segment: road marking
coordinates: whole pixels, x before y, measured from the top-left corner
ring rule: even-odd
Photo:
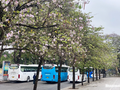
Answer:
[[[112,90],[112,87],[113,89],[115,82],[116,84],[117,78],[114,83],[113,83],[111,88],[109,89]]]

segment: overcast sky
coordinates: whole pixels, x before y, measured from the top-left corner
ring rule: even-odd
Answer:
[[[90,1],[89,4],[86,4],[85,8],[86,9],[82,11],[87,13],[89,12],[93,12],[89,15],[95,16],[94,17],[92,20],[92,25],[97,27],[102,26],[104,27],[103,32],[104,34],[108,34],[115,33],[119,35],[120,35],[120,0],[88,0]]]

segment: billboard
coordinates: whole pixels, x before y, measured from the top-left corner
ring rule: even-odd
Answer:
[[[3,78],[3,79],[7,78],[8,74],[8,70],[10,62],[11,61],[3,61],[2,69],[3,71],[2,70]]]

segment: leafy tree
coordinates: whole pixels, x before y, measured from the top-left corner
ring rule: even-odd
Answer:
[[[21,52],[22,50],[26,50],[30,52],[39,57],[39,66],[37,72],[37,78],[33,89],[36,90],[37,86],[37,83],[39,74],[39,70],[42,63],[49,55],[51,53],[51,54],[56,53],[55,56],[61,61],[60,66],[61,69],[62,63],[62,59],[65,60],[65,58],[63,59],[62,55],[65,55],[66,51],[66,49],[69,45],[68,46],[69,38],[69,27],[73,26],[71,25],[69,20],[71,19],[70,15],[69,15],[71,11],[76,10],[75,9],[75,7],[76,5],[78,9],[79,8],[81,7],[77,4],[79,3],[75,3],[71,2],[74,0],[61,0],[57,1],[55,0],[51,1],[33,0],[26,1],[20,0],[15,2],[12,0],[4,2],[5,1],[0,1],[0,8],[1,12],[0,19],[1,19],[0,24],[0,31],[1,37],[0,35],[1,45],[1,50],[0,55],[2,54],[4,50],[20,50],[19,55],[17,56],[21,57]],[[12,48],[3,48],[4,45],[11,45],[14,47]],[[53,53],[47,51],[49,51],[53,48],[56,48],[54,52]],[[58,90],[60,89],[60,83],[59,81],[58,84]],[[60,69],[59,70],[59,80],[60,82]],[[61,46],[62,43],[63,44],[62,48],[61,48],[57,46]],[[47,37],[50,35],[52,37]],[[17,59],[20,60],[20,59],[21,58]]]
[[[119,52],[120,44],[119,45],[120,41],[119,43],[120,39],[120,36],[114,33],[112,34],[104,35],[104,37],[107,43],[108,42],[112,44],[110,44],[112,48],[113,46],[115,48],[115,52]]]
[[[105,42],[109,43],[109,47],[112,48],[111,54],[110,57],[112,58],[109,58],[113,60],[107,64],[110,64],[112,66],[108,68],[113,68],[114,66],[114,68],[118,67],[119,59],[118,61],[117,57],[119,53],[119,46],[120,48],[119,43],[120,36],[114,33],[113,34],[105,35],[103,37],[105,40]]]
[[[1,65],[3,61],[10,61],[11,62],[12,61],[12,57],[10,53],[6,51],[7,52],[3,52],[2,54],[2,57],[0,59],[0,63]]]

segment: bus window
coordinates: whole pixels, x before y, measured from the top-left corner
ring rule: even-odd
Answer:
[[[62,69],[62,72],[67,72],[67,68],[65,67],[60,68]]]
[[[61,72],[67,72],[67,68],[65,67],[61,67]],[[58,72],[58,67],[55,67],[55,71]]]
[[[37,71],[37,67],[29,67],[21,66],[21,71],[24,72],[36,72]]]
[[[24,72],[24,68],[21,68],[21,71]]]
[[[44,69],[53,69],[53,66],[43,66]]]
[[[58,72],[58,67],[55,67],[55,71]]]
[[[16,66],[9,66],[10,69],[18,69],[20,67]]]
[[[72,72],[73,72],[73,68],[69,68],[69,71]],[[77,70],[79,69],[75,68],[75,72],[79,71]]]

